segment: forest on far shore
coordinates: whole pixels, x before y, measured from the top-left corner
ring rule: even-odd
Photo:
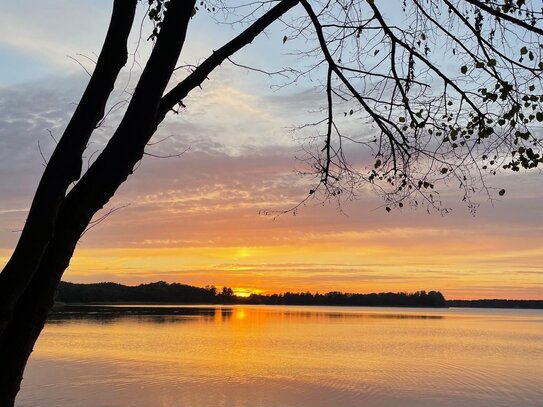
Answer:
[[[225,286],[220,291],[214,286],[198,287],[177,283],[160,282],[130,286],[109,282],[86,284],[80,284],[65,282],[61,282],[56,297],[56,301],[62,303],[145,303],[186,304],[253,304],[276,305],[323,305],[346,306],[389,306],[412,307],[469,307],[492,308],[532,308],[543,309],[543,300],[510,300],[496,299],[474,300],[446,300],[440,291],[418,291],[413,293],[391,292],[362,294],[358,293],[346,293],[335,291],[325,293],[295,292],[287,292],[280,294],[252,294],[247,297],[236,296],[231,288]]]
[[[67,303],[184,303],[192,304],[196,303],[215,304],[255,304],[278,305],[321,305],[366,306],[442,307],[447,306],[444,296],[439,291],[419,291],[412,293],[376,293],[366,294],[346,293],[334,291],[323,294],[306,292],[295,293],[287,292],[280,294],[252,294],[247,297],[236,296],[231,288],[225,286],[220,291],[214,286],[198,287],[177,283],[159,282],[130,286],[109,282],[89,284],[78,284],[61,281],[56,298],[56,302]]]

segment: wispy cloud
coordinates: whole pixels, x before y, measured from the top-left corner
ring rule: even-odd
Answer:
[[[508,190],[506,196],[493,204],[481,195],[479,212],[475,218],[459,203],[451,215],[444,217],[410,209],[389,214],[379,208],[382,200],[364,189],[356,200],[342,202],[342,213],[333,205],[314,200],[304,205],[296,215],[262,216],[259,211],[288,209],[306,197],[311,182],[294,173],[300,149],[299,139],[318,133],[313,127],[295,135],[289,129],[318,116],[320,92],[302,87],[270,92],[268,80],[225,66],[185,101],[188,108],[168,118],[152,141],[165,140],[148,148],[155,155],[171,155],[187,150],[180,158],[160,159],[148,156],[111,202],[111,207],[126,206],[84,236],[66,278],[75,281],[112,280],[131,283],[161,279],[202,285],[217,284],[271,292],[292,289],[361,291],[441,289],[449,296],[543,297],[541,282],[543,258],[543,209],[539,174],[501,175],[490,181]],[[84,74],[58,75],[50,79],[0,88],[0,262],[6,262],[20,230],[43,167],[40,149],[47,160],[55,144],[48,131],[59,137],[86,82]],[[57,61],[65,49],[50,50],[61,40],[59,27],[52,33],[31,31],[6,45]],[[93,138],[87,156],[103,147],[120,115],[114,113]],[[12,26],[25,16],[12,5],[0,19],[0,24],[11,18],[9,29],[18,32],[25,28]],[[27,25],[50,17],[29,13]],[[354,151],[348,151],[363,166],[367,157]],[[39,51],[30,39],[36,36],[44,37]],[[456,192],[453,186],[443,193],[454,202]],[[80,7],[57,1],[55,7]],[[369,131],[363,123],[357,123],[360,132]],[[74,11],[74,22],[80,21],[80,11]],[[108,20],[105,11],[95,21]]]

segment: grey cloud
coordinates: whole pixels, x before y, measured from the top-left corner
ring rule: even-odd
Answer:
[[[205,226],[224,222],[224,204],[233,203],[228,216],[238,219],[239,228],[258,231],[258,209],[287,209],[305,197],[309,188],[309,180],[300,178],[293,171],[298,164],[294,158],[299,149],[288,130],[289,125],[300,119],[299,113],[317,94],[309,90],[281,92],[266,94],[248,94],[231,87],[235,79],[226,75],[226,79],[217,78],[188,100],[188,108],[176,116],[172,115],[160,128],[153,140],[167,139],[148,148],[149,153],[163,155],[175,154],[191,147],[181,158],[161,159],[146,156],[138,170],[121,188],[111,205],[132,204],[129,208],[118,212],[84,239],[90,244],[133,241],[133,236],[140,234],[145,239],[160,239],[161,232],[171,241],[179,223],[188,221],[206,231]],[[14,243],[13,229],[20,229],[34,189],[43,168],[37,145],[39,139],[46,156],[55,145],[46,132],[51,128],[56,136],[60,135],[69,118],[86,80],[85,76],[77,75],[0,89],[0,211],[17,210],[21,212],[0,212],[0,240],[4,248]],[[423,211],[406,210],[389,214],[376,210],[383,202],[369,190],[361,192],[359,199],[342,203],[345,216],[340,214],[333,203],[322,205],[318,200],[310,201],[295,220],[288,216],[278,219],[276,230],[284,228],[290,232],[278,238],[287,241],[290,236],[300,236],[308,226],[315,235],[348,230],[363,231],[403,227],[418,228],[427,227],[453,231],[467,231],[464,239],[469,239],[473,231],[489,233],[503,238],[531,236],[537,242],[543,227],[538,173],[529,176],[496,178],[509,188],[506,196],[492,208],[487,203],[473,219],[463,207],[446,217],[429,216]],[[121,116],[122,110],[110,117],[95,136],[87,154],[102,147]],[[221,89],[233,92],[226,101],[230,114],[223,113]],[[194,207],[206,205],[215,209],[210,212],[197,214],[190,212]],[[161,215],[164,229],[148,227]],[[182,240],[207,240],[200,236],[183,236]],[[172,202],[178,196],[188,198],[184,201]],[[219,196],[205,197],[212,192],[217,192]],[[131,231],[130,236],[123,232],[123,227]],[[120,100],[117,92],[112,100]]]

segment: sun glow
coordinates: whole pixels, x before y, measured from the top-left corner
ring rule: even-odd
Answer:
[[[242,259],[250,257],[252,255],[252,251],[250,248],[246,247],[241,247],[237,249],[236,252],[235,258],[240,259]]]
[[[267,245],[244,245],[226,246],[214,245],[177,247],[79,248],[65,277],[67,281],[89,283],[100,281],[113,281],[131,285],[162,280],[198,286],[212,285],[231,287],[236,295],[243,297],[261,293],[279,293],[287,291],[332,291],[359,292],[441,290],[448,299],[467,298],[541,298],[540,281],[543,250],[535,238],[528,243],[517,239],[506,243],[497,236],[488,236],[483,228],[477,228],[467,241],[452,230],[442,236],[433,236],[429,243],[425,236],[397,236],[394,229],[387,235],[384,230],[379,231],[389,240],[387,247],[379,236],[376,241],[354,237],[336,242],[317,242],[300,239],[296,245],[277,244],[274,240]],[[474,247],[473,241],[485,242]],[[244,258],[235,257],[241,254],[248,256]]]
[[[263,293],[263,290],[254,289],[250,288],[236,287],[237,288],[233,288],[234,294],[239,297],[247,298],[248,297],[252,294],[258,294]]]

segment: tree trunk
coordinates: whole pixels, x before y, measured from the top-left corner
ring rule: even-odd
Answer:
[[[0,275],[0,335],[8,323],[18,300],[31,280],[38,266],[42,256],[54,232],[55,221],[58,209],[70,184],[80,177],[82,165],[82,156],[91,135],[104,113],[105,106],[119,72],[127,61],[127,50],[126,45],[135,14],[136,0],[115,0],[109,28],[93,74],[81,99],[42,176],[31,206],[25,225],[14,252]]]
[[[95,213],[103,207],[132,172],[133,167],[142,158],[145,146],[168,111],[193,89],[200,85],[207,75],[228,57],[249,43],[274,21],[298,3],[298,0],[283,0],[267,12],[243,32],[213,54],[198,68],[164,97],[162,96],[173,71],[185,39],[187,26],[194,6],[194,1],[171,0],[157,42],[142,74],[124,117],[105,149],[81,179],[64,199],[59,207],[53,236],[46,248],[33,278],[18,302],[11,321],[0,338],[0,407],[12,407],[23,377],[24,368],[39,335],[44,326],[48,312],[53,304],[57,286],[74,252],[77,242]]]
[[[59,209],[53,236],[46,249],[39,266],[31,282],[18,302],[11,320],[0,337],[0,407],[12,407],[23,377],[24,368],[36,341],[45,323],[47,314],[53,303],[57,285],[73,254],[78,240],[96,212],[104,206],[131,173],[134,165],[141,159],[146,143],[156,129],[155,118],[162,95],[174,69],[184,42],[188,23],[194,7],[194,1],[178,0],[171,0],[156,44],[139,81],[126,113],[119,127],[101,155],[63,201]],[[122,141],[128,138],[130,142]]]

